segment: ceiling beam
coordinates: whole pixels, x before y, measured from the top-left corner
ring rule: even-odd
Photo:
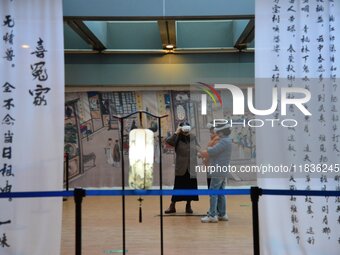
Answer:
[[[175,49],[176,47],[176,21],[174,20],[158,20],[158,24],[161,38],[162,44],[163,49],[166,49],[166,46],[171,44]]]
[[[243,50],[247,48],[247,45],[253,41],[254,39],[255,27],[255,23],[254,19],[250,19],[248,23],[243,31],[239,37],[236,41],[234,47],[239,50]]]
[[[69,26],[84,40],[89,44],[92,45],[93,50],[100,51],[98,52],[105,50],[106,48],[105,46],[91,30],[87,27],[85,23],[81,20],[75,19],[77,20],[70,20],[66,21]]]
[[[224,0],[187,0],[183,1],[179,0],[104,0],[97,1],[89,0],[63,0],[63,16],[69,18],[79,18],[83,17],[88,20],[93,19],[98,20],[110,18],[110,20],[119,19],[128,20],[144,18],[153,20],[164,19],[178,19],[179,17],[183,18],[204,17],[216,18],[221,17],[239,18],[243,19],[247,17],[255,15],[255,0],[228,1]]]
[[[128,54],[139,55],[161,54],[159,55],[170,54],[210,54],[233,53],[239,53],[239,50],[233,47],[226,47],[224,48],[176,48],[173,50],[140,50],[136,49],[122,50],[114,50],[108,49],[101,51],[92,50],[76,49],[70,49],[72,50],[65,49],[64,53],[69,55],[74,54],[97,54],[99,53],[108,55],[113,54],[117,54],[126,55]],[[241,52],[245,52],[254,53],[254,48],[248,48],[241,51]]]
[[[64,21],[75,20],[100,21],[148,21],[161,20],[165,18],[164,16],[109,16],[64,16],[63,19]],[[251,19],[255,17],[255,15],[227,15],[209,16],[205,16],[197,15],[195,16],[166,16],[167,21],[168,20],[183,20],[183,21],[187,20],[191,21],[192,20],[199,20],[197,21],[204,20],[242,20]]]

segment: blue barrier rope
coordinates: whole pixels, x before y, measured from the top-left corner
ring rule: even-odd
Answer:
[[[124,190],[126,191],[118,190],[86,190],[86,196],[119,196],[123,195],[130,196],[157,196],[162,195],[166,196],[177,195],[250,195],[250,189],[233,189],[215,190],[203,189],[195,190],[181,189],[183,190],[177,189],[179,190]]]
[[[86,196],[123,196],[121,195],[130,196],[158,196],[162,195],[166,196],[177,195],[250,195],[250,189],[235,189],[213,190],[206,189],[194,190],[123,190],[119,190],[99,189],[97,190],[85,190]],[[0,193],[0,198],[23,198],[46,197],[70,197],[74,196],[74,191],[37,191],[35,192],[20,192]]]
[[[8,192],[0,193],[0,198],[21,198],[48,197],[70,197],[74,196],[74,192],[72,191],[38,191],[34,192]]]
[[[336,196],[340,196],[340,191],[329,191],[309,190],[285,190],[267,189],[262,189],[262,195],[273,195],[292,196]]]
[[[123,196],[121,195],[130,196],[158,196],[185,195],[189,196],[194,195],[250,195],[250,189],[235,189],[213,190],[206,189],[192,190],[123,190],[119,190],[99,189],[97,190],[85,190],[86,196]],[[271,195],[292,196],[290,195],[299,196],[340,196],[340,191],[336,191],[300,190],[282,190],[266,189],[262,189],[261,195]],[[37,191],[35,192],[20,192],[0,193],[0,198],[17,198],[52,197],[70,197],[74,196],[74,191]]]

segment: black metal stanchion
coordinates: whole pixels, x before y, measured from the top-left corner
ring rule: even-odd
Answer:
[[[75,188],[77,189],[74,189],[75,210],[75,233],[76,237],[75,252],[76,255],[81,255],[82,251],[82,201],[86,194],[85,190],[80,188]]]
[[[124,192],[125,188],[125,178],[124,159],[124,150],[123,146],[124,140],[124,119],[122,118],[120,118],[121,128],[121,156],[122,172],[121,176],[122,180],[122,189]],[[122,246],[123,251],[123,255],[127,254],[126,253],[126,226],[125,207],[125,196],[123,193],[122,198],[122,234],[123,248]]]
[[[161,118],[158,118],[158,122],[159,138],[159,151],[160,155],[159,160],[159,174],[160,190],[162,190],[162,150],[161,131]],[[165,254],[164,253],[163,233],[163,197],[164,196],[160,195],[160,235],[161,255]]]
[[[64,153],[65,167],[65,190],[68,191],[69,191],[69,153],[65,152],[67,153]],[[63,201],[67,201],[67,198],[65,197],[64,196]]]
[[[65,171],[66,181],[65,185],[66,187],[66,191],[69,191],[69,153],[65,153],[66,155],[65,154],[65,158],[66,164],[65,162],[66,173]]]
[[[253,249],[254,255],[260,255],[260,249],[259,230],[259,221],[258,206],[259,196],[262,195],[262,189],[261,189],[257,187],[251,187],[250,192],[251,199],[252,203],[252,211],[253,231]]]

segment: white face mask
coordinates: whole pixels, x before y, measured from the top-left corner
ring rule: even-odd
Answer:
[[[191,131],[191,127],[186,125],[187,126],[182,126],[181,128],[182,132],[183,132],[187,133]]]

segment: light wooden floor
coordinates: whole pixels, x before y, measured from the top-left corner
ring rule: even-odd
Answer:
[[[251,202],[249,196],[227,196],[227,209],[230,220],[226,222],[204,224],[200,222],[200,216],[206,213],[209,203],[209,197],[201,196],[199,201],[192,204],[194,216],[164,216],[164,255],[182,255],[186,254],[205,255],[209,254],[252,255],[252,247]],[[122,228],[121,197],[85,197],[83,203],[83,244],[82,255],[122,254]],[[138,223],[138,197],[130,196],[126,198],[126,242],[127,254],[150,255],[160,255],[160,236],[159,197],[144,197],[143,208],[143,223]],[[73,198],[69,198],[63,205],[62,247],[60,255],[70,255],[75,254],[75,232],[74,227],[75,215]],[[184,215],[185,202],[181,202],[176,205],[177,215]],[[163,197],[165,210],[169,204],[170,196]]]

